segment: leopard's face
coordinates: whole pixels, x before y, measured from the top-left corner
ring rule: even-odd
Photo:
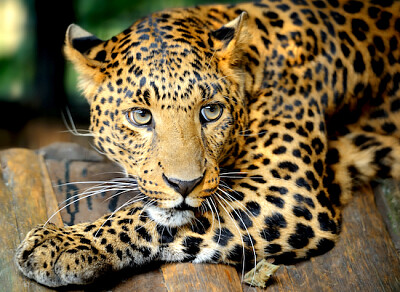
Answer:
[[[245,106],[242,79],[237,69],[221,69],[221,62],[227,62],[211,48],[198,44],[198,40],[207,37],[206,33],[197,35],[192,43],[180,42],[168,38],[161,28],[149,22],[140,22],[105,44],[98,46],[87,54],[94,57],[97,62],[107,63],[107,66],[102,65],[100,69],[105,76],[90,92],[89,100],[91,104],[91,129],[95,138],[95,145],[110,158],[120,164],[127,174],[137,180],[138,187],[148,205],[148,212],[151,218],[162,225],[173,226],[183,225],[194,219],[195,213],[218,188],[221,163],[228,163],[231,155],[238,152],[247,120]]]
[[[186,76],[184,81],[163,81],[147,78],[147,84],[153,84],[154,88],[151,86],[129,85],[128,94],[121,93],[122,97],[119,106],[115,107],[118,97],[106,87],[92,104],[92,130],[95,136],[96,145],[112,159],[118,162],[129,176],[136,178],[140,190],[149,202],[151,214],[162,211],[153,208],[174,209],[171,215],[176,212],[176,216],[185,216],[186,220],[181,220],[184,225],[193,215],[192,208],[200,207],[205,200],[217,190],[219,182],[219,165],[231,152],[240,131],[234,129],[243,129],[243,120],[238,118],[237,108],[230,103],[231,99],[223,88],[215,90],[212,81],[191,82],[195,76]],[[110,104],[108,115],[105,110],[99,111],[95,108],[104,108],[103,97]],[[169,97],[156,99],[156,90],[159,96],[177,96],[178,104]],[[225,86],[232,85],[228,81],[220,84]],[[111,104],[106,97],[114,96]],[[113,122],[109,115],[113,115]]]

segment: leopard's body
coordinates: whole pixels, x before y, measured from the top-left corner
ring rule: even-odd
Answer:
[[[50,225],[32,230],[17,250],[16,261],[21,271],[27,276],[49,286],[89,283],[106,271],[141,265],[153,261],[182,261],[223,263],[237,265],[267,258],[282,262],[318,255],[332,249],[340,231],[341,209],[357,186],[376,177],[399,177],[400,159],[400,3],[387,0],[357,1],[270,0],[236,5],[214,5],[164,11],[142,19],[120,34],[104,42],[74,25],[69,28],[66,39],[66,53],[81,75],[81,85],[91,106],[91,127],[96,146],[111,159],[119,163],[140,189],[139,199],[110,217],[106,216],[94,222],[61,228]]]

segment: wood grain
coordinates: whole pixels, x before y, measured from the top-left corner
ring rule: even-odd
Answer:
[[[132,292],[142,292],[146,291],[157,292],[168,292],[164,282],[163,276],[159,269],[155,270],[151,270],[144,273],[138,274],[123,280],[115,286],[112,290],[114,292],[123,292],[127,291]]]
[[[171,264],[163,265],[161,269],[168,292],[183,291],[209,292],[230,291],[242,291],[241,282],[236,270],[232,267],[224,265],[201,264],[181,263],[176,264]]]
[[[375,194],[377,207],[380,213],[384,214],[383,219],[388,230],[392,240],[400,256],[400,182],[395,181],[391,180],[383,180],[381,184],[374,188],[374,192]]]
[[[38,224],[43,224],[48,218],[45,194],[47,192],[48,199],[54,203],[56,197],[51,198],[52,192],[49,188],[49,182],[43,184],[42,168],[40,159],[34,152],[22,149],[12,149],[0,152],[1,175],[0,180],[0,280],[2,291],[50,291],[50,290],[27,279],[20,274],[14,263],[14,256],[15,250],[28,231],[34,226]],[[59,224],[62,222],[60,217],[56,218]]]

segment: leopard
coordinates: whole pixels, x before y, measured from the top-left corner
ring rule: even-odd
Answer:
[[[164,10],[139,19],[130,27],[114,37],[104,41],[75,24],[68,26],[65,39],[65,54],[79,73],[79,85],[90,106],[90,129],[96,148],[123,169],[126,187],[137,187],[138,193],[111,216],[105,215],[96,221],[61,227],[51,224],[38,226],[29,232],[16,251],[15,263],[23,275],[49,287],[91,283],[104,274],[130,268],[136,269],[153,262],[218,263],[249,267],[264,259],[284,264],[324,254],[333,248],[340,234],[342,210],[359,187],[379,178],[400,179],[400,2],[389,0],[264,0],[239,4],[212,4]]]

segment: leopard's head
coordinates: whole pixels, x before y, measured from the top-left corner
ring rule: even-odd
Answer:
[[[67,29],[65,51],[68,59],[72,61],[80,76],[79,84],[91,106],[91,127],[97,147],[111,159],[119,163],[128,175],[136,179],[140,190],[148,202],[148,213],[157,223],[168,226],[178,226],[186,224],[194,218],[197,209],[206,203],[207,199],[217,191],[220,181],[220,165],[233,163],[235,155],[239,153],[244,142],[242,133],[247,123],[244,76],[241,62],[242,48],[248,36],[245,31],[246,13],[217,29],[213,29],[208,21],[185,17],[184,9],[164,13],[154,14],[138,21],[125,31],[107,41],[103,41],[76,25],[72,25]]]

